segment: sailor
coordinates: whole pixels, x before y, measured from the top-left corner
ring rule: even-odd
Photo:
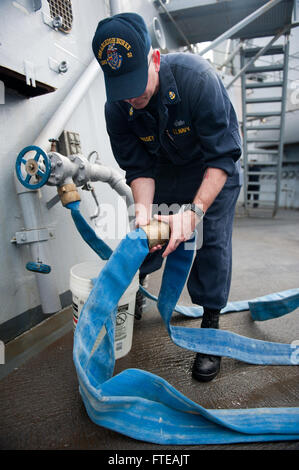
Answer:
[[[140,268],[140,275],[144,276],[160,268],[164,260],[180,243],[189,239],[197,226],[202,219],[203,241],[201,248],[197,250],[188,279],[187,286],[192,302],[202,306],[204,310],[201,328],[219,328],[219,312],[226,305],[230,289],[232,262],[232,231],[235,207],[240,189],[238,160],[241,154],[241,144],[237,117],[222,82],[208,61],[196,55],[188,53],[172,53],[161,55],[159,50],[152,50],[150,36],[143,18],[136,13],[123,13],[99,21],[92,43],[93,51],[104,73],[107,101],[105,107],[105,117],[113,154],[120,167],[125,170],[127,184],[131,187],[135,204],[136,226],[147,225],[152,217],[152,207],[179,205],[181,210],[155,216],[159,219],[170,224],[171,237],[166,247],[157,246],[153,248]],[[192,376],[199,381],[210,381],[219,373],[221,357],[197,353],[192,368]]]

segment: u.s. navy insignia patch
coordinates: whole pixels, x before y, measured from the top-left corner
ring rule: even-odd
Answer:
[[[113,43],[109,45],[107,49],[107,62],[110,67],[114,70],[118,70],[121,66],[123,58],[122,58],[121,54],[119,54],[116,46],[115,43]]]
[[[171,101],[175,99],[176,96],[174,92],[173,91],[169,91],[168,95],[170,100],[171,100]]]

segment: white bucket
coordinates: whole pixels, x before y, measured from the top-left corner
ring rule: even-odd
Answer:
[[[139,287],[139,282],[137,274],[119,301],[115,329],[115,339],[114,343],[115,359],[118,359],[126,355],[131,350],[132,343],[136,294]],[[100,272],[105,265],[106,261],[100,259],[97,261],[91,261],[78,264],[72,267],[70,271],[70,289],[72,293],[73,311],[73,325],[75,330],[81,311],[93,287],[92,279],[97,278]],[[103,337],[103,332],[99,332],[98,343]]]

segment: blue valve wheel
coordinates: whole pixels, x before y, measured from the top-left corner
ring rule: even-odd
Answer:
[[[18,179],[26,188],[31,189],[37,189],[45,185],[49,178],[51,171],[51,164],[50,160],[45,152],[39,147],[32,145],[24,148],[19,154],[16,161],[16,174]],[[30,152],[35,152],[35,156],[30,158],[25,158],[26,154]]]
[[[48,265],[41,263],[32,262],[28,262],[26,265],[26,269],[30,271],[45,274],[49,274],[51,271],[51,267]]]

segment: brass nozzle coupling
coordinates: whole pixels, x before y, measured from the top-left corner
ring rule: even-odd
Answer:
[[[65,184],[57,188],[58,194],[60,198],[63,205],[65,207],[68,203],[76,201],[80,201],[81,199],[76,186],[73,182],[69,184]]]
[[[148,225],[142,226],[141,227],[145,232],[148,238],[148,242],[149,248],[150,249],[159,244],[162,245],[166,244],[169,240],[170,236],[170,228],[168,224],[164,222],[159,221],[155,219],[152,219]]]

